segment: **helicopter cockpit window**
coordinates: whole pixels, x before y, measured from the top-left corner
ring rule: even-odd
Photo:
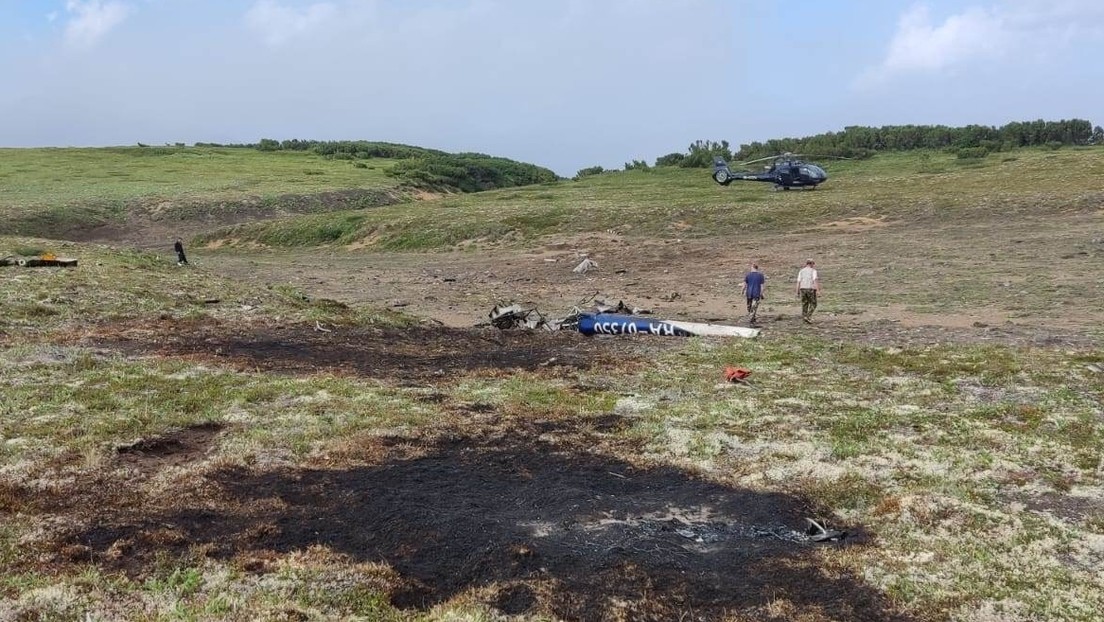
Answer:
[[[802,169],[802,173],[808,175],[812,177],[821,178],[826,178],[827,176],[825,171],[819,167],[814,165],[810,165]]]

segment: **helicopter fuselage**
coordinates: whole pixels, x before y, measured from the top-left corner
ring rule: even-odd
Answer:
[[[762,172],[731,171],[725,161],[718,159],[714,164],[713,178],[717,183],[727,186],[733,181],[753,181],[771,183],[780,188],[814,188],[828,179],[827,173],[819,166],[798,160],[785,160],[776,162],[766,170]]]

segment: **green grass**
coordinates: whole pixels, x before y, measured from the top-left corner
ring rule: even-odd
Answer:
[[[859,554],[855,561],[874,582],[918,612],[940,612],[936,619],[977,610],[986,602],[1005,601],[1040,619],[1089,621],[1103,605],[1092,549],[1099,526],[1090,517],[1058,520],[1057,515],[1015,507],[1013,499],[1096,490],[1104,481],[1097,450],[1104,441],[1104,422],[1099,417],[1104,381],[1064,351],[987,346],[895,349],[878,357],[878,348],[831,344],[814,339],[789,338],[718,348],[700,346],[662,360],[633,387],[638,401],[647,405],[635,430],[655,455],[746,484],[793,489],[878,532],[879,550]],[[755,389],[717,389],[720,368],[731,361],[743,361],[754,369]],[[1060,551],[1086,565],[1073,566],[1057,561]],[[668,398],[671,385],[681,387],[677,400]]]
[[[72,149],[0,149],[0,233],[48,236],[53,232],[116,222],[137,211],[152,212],[155,216],[184,218],[216,211],[222,204],[232,207],[244,201],[260,201],[262,205],[279,205],[284,195],[315,195],[323,192],[356,189],[384,189],[397,187],[397,182],[385,173],[395,162],[376,159],[369,168],[356,168],[350,161],[330,160],[305,152],[263,152],[247,148],[171,147],[155,148],[119,147]],[[297,198],[288,203],[296,206],[303,201]]]
[[[304,194],[348,188],[373,188],[397,185],[384,174],[393,161],[373,160],[374,168],[357,169],[348,161],[330,160],[305,152],[265,152],[244,148],[157,148],[118,147],[112,148],[62,149],[0,149],[0,213],[18,209],[34,209],[90,203],[111,203],[136,199],[171,200],[189,199],[215,201],[250,196],[268,197],[283,194]]]
[[[696,238],[767,231],[798,231],[854,217],[880,217],[890,222],[946,223],[948,219],[974,220],[1091,209],[1100,191],[1095,181],[1104,171],[1104,149],[1083,148],[1058,151],[1020,150],[1013,161],[989,158],[965,169],[952,154],[937,152],[880,154],[871,160],[831,163],[831,180],[817,191],[771,192],[767,184],[737,183],[722,188],[710,180],[708,171],[671,168],[611,173],[533,187],[503,190],[372,210],[352,226],[340,226],[341,236],[334,237],[332,223],[347,217],[335,214],[245,224],[205,235],[204,240],[227,238],[276,246],[307,246],[367,240],[367,247],[382,250],[429,250],[453,248],[468,243],[522,245],[552,234],[573,234],[611,230],[632,237]]]
[[[398,325],[409,323],[413,320],[395,313],[366,306],[351,307],[325,300],[311,300],[298,291],[288,287],[262,288],[248,286],[217,276],[200,266],[177,267],[173,255],[127,250],[115,250],[102,246],[0,236],[0,257],[9,254],[9,249],[34,246],[65,256],[77,257],[80,263],[77,268],[0,268],[0,335],[7,333],[16,339],[35,340],[48,333],[88,327],[97,322],[146,319],[154,322],[160,317],[189,318],[207,317],[234,320],[262,317],[304,322],[318,321],[349,325],[365,324]]]

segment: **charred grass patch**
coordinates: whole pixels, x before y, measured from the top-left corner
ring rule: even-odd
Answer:
[[[414,326],[405,328],[337,327],[322,330],[309,324],[274,325],[270,324],[248,325],[202,321],[181,322],[166,320],[121,331],[114,327],[103,333],[93,332],[82,337],[85,345],[139,355],[184,357],[197,362],[224,363],[238,368],[297,374],[329,373],[408,382],[434,380],[443,382],[471,373],[543,369],[582,369],[614,361],[618,355],[631,354],[637,345],[620,340],[589,339],[575,332],[502,332],[491,330]],[[531,387],[530,400],[550,402],[555,396],[540,396],[541,388]]]
[[[584,445],[542,440],[525,429],[508,426],[488,436],[365,438],[363,460],[346,467],[260,469],[237,466],[213,467],[169,490],[155,491],[133,479],[95,487],[111,494],[90,493],[80,480],[59,495],[96,498],[99,510],[95,517],[74,513],[40,543],[39,554],[48,558],[78,552],[121,582],[198,606],[217,568],[240,568],[246,573],[232,580],[248,592],[282,579],[289,563],[307,557],[326,560],[325,565],[293,576],[299,582],[289,600],[333,614],[377,610],[381,615],[434,610],[456,600],[514,614],[588,620],[627,616],[637,619],[668,619],[694,611],[697,618],[720,619],[730,612],[753,617],[779,599],[820,619],[907,620],[849,570],[823,573],[817,547],[795,536],[810,508],[799,498],[720,485],[668,466],[642,467],[587,450]],[[361,574],[360,585],[343,583]],[[554,435],[558,423],[543,428]]]
[[[812,619],[907,619],[849,570],[824,575],[816,548],[751,528],[798,530],[811,508],[798,496],[738,488],[637,455],[632,407],[607,390],[642,370],[624,355],[589,366],[541,366],[512,372],[451,369],[455,381],[396,372],[388,379],[315,368],[272,373],[177,358],[169,352],[137,362],[99,342],[92,351],[73,346],[24,345],[6,351],[5,364],[20,373],[4,375],[3,438],[4,524],[12,528],[4,606],[24,617],[57,617],[84,611],[100,617],[235,619],[242,617],[361,616],[398,619],[513,615],[595,619],[623,616],[658,619],[689,614],[716,620],[732,610],[759,620],[780,603],[815,612]],[[652,343],[610,339],[583,348],[647,347]],[[755,582],[740,579],[750,566],[758,569]],[[496,335],[492,341],[508,347],[512,338]],[[428,383],[436,397],[423,400]]]

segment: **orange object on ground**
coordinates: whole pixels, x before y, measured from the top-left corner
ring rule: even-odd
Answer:
[[[726,366],[724,373],[725,379],[729,382],[737,382],[745,380],[752,372],[748,369],[736,367]]]

